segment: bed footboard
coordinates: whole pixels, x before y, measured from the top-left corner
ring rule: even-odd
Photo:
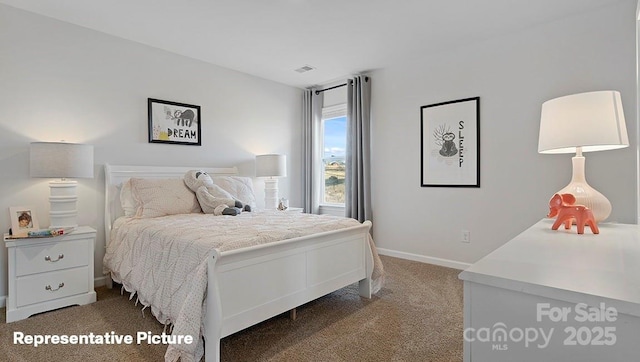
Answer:
[[[366,221],[361,225],[346,229],[328,232],[222,253],[215,251],[208,260],[208,286],[205,325],[205,360],[218,362],[220,358],[220,339],[241,330],[351,284],[359,281],[359,294],[367,299],[371,297],[371,277],[373,269],[373,256],[369,240],[370,221]]]

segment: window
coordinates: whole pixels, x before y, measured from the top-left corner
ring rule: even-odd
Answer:
[[[334,106],[323,108],[322,122],[319,142],[320,142],[322,153],[318,159],[322,160],[321,172],[323,176],[320,187],[320,206],[325,206],[344,207],[345,201],[345,177],[346,167],[345,163],[347,126],[346,109],[346,103]]]

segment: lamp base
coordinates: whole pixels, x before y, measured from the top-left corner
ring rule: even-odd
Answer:
[[[575,204],[583,205],[589,208],[592,212],[597,223],[600,223],[610,215],[612,208],[611,204],[605,196],[586,183],[585,175],[585,158],[582,156],[574,156],[572,159],[573,171],[571,183],[556,193],[562,194],[567,193],[572,194],[576,199]]]
[[[278,200],[278,178],[270,178],[265,180],[265,209],[276,209]]]
[[[50,195],[49,199],[50,203],[50,228],[75,228],[78,226],[77,221],[77,211],[76,207],[77,201],[77,196],[76,191],[77,185],[77,181],[60,180],[49,182],[50,191]]]

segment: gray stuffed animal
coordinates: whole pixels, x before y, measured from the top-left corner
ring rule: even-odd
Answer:
[[[190,170],[185,174],[184,179],[185,184],[195,193],[202,209],[204,213],[219,215],[226,215],[235,216],[239,214],[243,211],[251,211],[251,207],[237,200],[229,193],[213,183],[212,178],[205,172],[201,170]]]

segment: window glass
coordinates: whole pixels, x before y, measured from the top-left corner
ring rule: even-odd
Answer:
[[[345,173],[346,169],[345,164],[346,142],[346,115],[329,118],[323,118],[322,125],[322,148],[323,152],[322,159],[323,177],[324,181],[322,187],[322,197],[321,204],[337,204],[344,205],[345,201]]]

